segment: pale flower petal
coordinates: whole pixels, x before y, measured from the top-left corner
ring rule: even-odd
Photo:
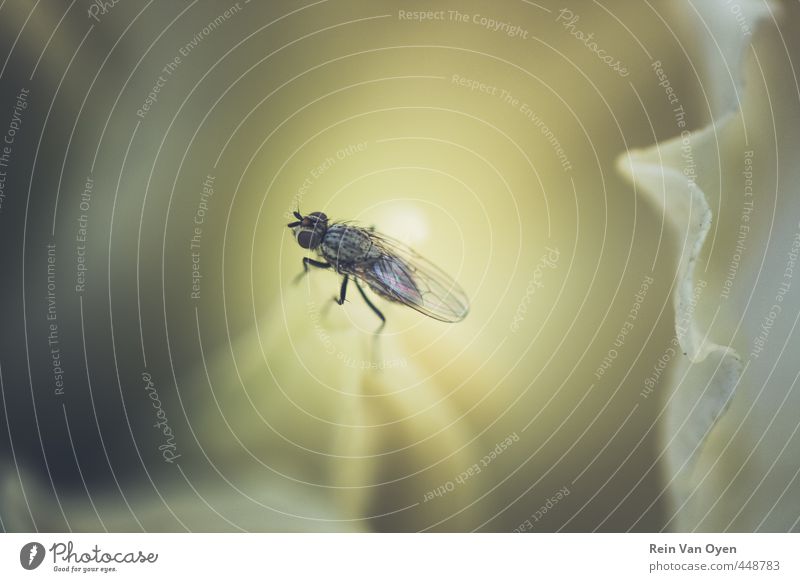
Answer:
[[[699,11],[709,26],[707,70],[712,71],[708,88],[718,118],[705,128],[621,157],[617,165],[646,199],[665,213],[672,228],[672,244],[677,258],[674,297],[676,344],[686,356],[673,358],[662,438],[666,462],[666,483],[674,502],[668,525],[679,530],[796,530],[800,506],[794,467],[780,460],[798,456],[796,415],[784,412],[800,399],[795,388],[797,364],[791,355],[800,347],[792,332],[800,309],[800,299],[791,284],[800,202],[794,189],[799,180],[798,96],[784,83],[790,63],[767,4],[740,2],[752,25],[762,19],[755,38],[732,29],[713,16],[728,3],[711,3]],[[726,69],[745,71],[743,92],[736,74],[720,73]],[[734,55],[745,55],[742,65],[729,62]],[[741,103],[741,111],[731,111],[731,103]]]

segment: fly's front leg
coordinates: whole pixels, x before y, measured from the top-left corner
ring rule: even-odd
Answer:
[[[323,269],[327,269],[332,266],[328,263],[314,260],[307,257],[302,258],[303,271],[295,277],[292,284],[296,284],[308,273],[309,265],[319,268]]]

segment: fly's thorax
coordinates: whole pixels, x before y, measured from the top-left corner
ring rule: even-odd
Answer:
[[[368,233],[360,228],[336,223],[328,228],[322,242],[322,255],[330,262],[335,264],[342,263],[356,263],[365,261],[378,257],[377,250],[373,248],[373,244]]]

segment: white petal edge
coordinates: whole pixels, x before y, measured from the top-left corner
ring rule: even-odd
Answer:
[[[718,132],[721,126],[710,126],[686,138],[677,138],[643,151],[631,152],[619,158],[617,166],[620,172],[633,183],[639,193],[663,211],[673,230],[679,256],[677,270],[676,288],[673,298],[676,337],[681,350],[691,364],[686,373],[702,375],[707,380],[698,385],[705,386],[701,395],[691,394],[676,390],[670,397],[666,434],[674,435],[668,445],[671,454],[677,459],[691,459],[686,469],[690,469],[708,435],[729,404],[741,373],[741,358],[732,347],[717,344],[708,337],[708,332],[698,322],[694,314],[696,289],[704,285],[695,278],[696,265],[712,224],[712,214],[703,191],[676,168],[656,162],[667,153],[680,148],[687,138],[694,149],[712,132]],[[674,379],[679,383],[680,377]]]
[[[714,217],[703,190],[680,169],[681,147],[688,148],[690,153],[709,148],[716,152],[718,136],[732,123],[741,123],[739,90],[743,85],[744,67],[742,61],[752,36],[735,33],[718,12],[729,5],[720,0],[691,6],[699,15],[706,34],[707,49],[704,62],[714,120],[703,128],[654,145],[646,149],[626,152],[617,158],[617,170],[633,184],[638,194],[662,212],[672,228],[678,261],[673,299],[676,339],[685,357],[672,367],[670,380],[672,384],[663,430],[667,459],[672,476],[667,486],[671,487],[676,505],[682,503],[690,492],[690,474],[705,442],[731,402],[742,373],[742,359],[733,347],[715,343],[695,316],[696,292],[705,282],[696,280],[695,271]],[[775,11],[775,6],[764,2],[744,1],[740,5],[754,27],[764,18]]]

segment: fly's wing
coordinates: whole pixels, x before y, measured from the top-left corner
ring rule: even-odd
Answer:
[[[354,274],[362,279],[377,293],[386,298],[408,306],[432,318],[446,322],[459,322],[468,314],[469,303],[465,293],[457,283],[441,269],[409,247],[401,242],[370,231],[369,235],[375,247],[382,252],[379,257],[359,265],[354,269]]]

